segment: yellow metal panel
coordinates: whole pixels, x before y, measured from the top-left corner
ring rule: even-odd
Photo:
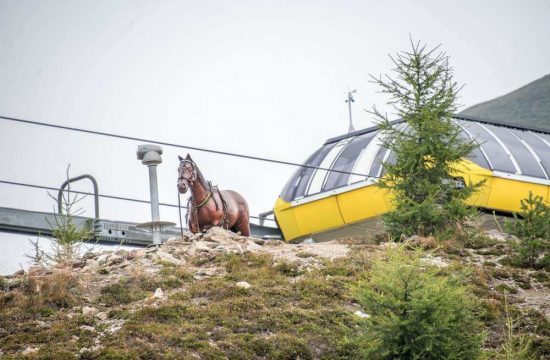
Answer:
[[[279,198],[274,209],[277,220],[286,240],[290,240],[344,225],[343,219],[340,214],[336,197],[333,196],[303,204],[293,206]]]
[[[291,240],[300,236],[301,235],[295,220],[294,213],[294,209],[289,202],[285,202],[282,198],[279,197],[276,202],[274,209],[275,216],[278,224],[286,240]]]
[[[337,195],[337,198],[343,220],[347,224],[353,223],[378,216],[388,211],[390,204],[388,193],[384,190],[379,188],[376,184],[371,184],[371,185]]]
[[[491,194],[487,206],[487,208],[503,211],[512,212],[516,212],[520,211],[520,200],[528,197],[529,191],[544,198],[548,199],[549,186],[545,185],[532,183],[509,179],[494,177],[491,182]]]
[[[463,159],[455,168],[454,176],[462,177],[467,184],[471,183],[474,184],[484,181],[484,184],[480,186],[477,192],[476,192],[465,202],[470,205],[480,207],[487,207],[487,205],[491,192],[492,171],[484,168],[468,160]]]
[[[299,229],[302,234],[305,235],[322,231],[344,225],[343,219],[340,214],[336,197],[333,196],[303,204],[296,206],[294,215]]]
[[[391,209],[391,199],[387,192],[379,188],[376,184],[367,186],[329,197],[294,206],[280,198],[276,202],[274,209],[279,225],[286,239],[290,240],[316,233],[321,232],[378,216]],[[550,202],[550,186],[525,182],[516,180],[494,177],[492,171],[483,168],[467,160],[463,160],[456,168],[455,175],[463,177],[466,182],[476,183],[485,179],[485,184],[466,202],[475,206],[509,212],[520,211],[520,200],[528,196],[529,191],[541,196]]]

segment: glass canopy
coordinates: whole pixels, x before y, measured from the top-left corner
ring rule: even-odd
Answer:
[[[327,140],[324,145],[309,157],[302,167],[297,169],[282,191],[281,196],[286,202],[344,187],[370,179],[375,179],[383,175],[382,162],[395,162],[393,153],[381,145],[382,134],[374,127]],[[461,129],[461,136],[468,141],[473,140],[481,146],[471,153],[468,159],[482,167],[500,173],[521,176],[521,180],[528,181],[530,177],[535,181],[550,182],[550,133],[537,130],[525,129],[478,119],[457,116],[452,119]],[[403,122],[396,121],[394,126],[406,130]]]

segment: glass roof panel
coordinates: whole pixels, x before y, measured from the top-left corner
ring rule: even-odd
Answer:
[[[375,133],[371,132],[355,137],[349,144],[340,154],[331,169],[341,171],[352,172],[355,164],[358,159],[360,154],[374,137]],[[328,176],[326,181],[322,189],[324,191],[347,185],[351,174],[336,172],[331,172]]]
[[[283,190],[281,197],[286,201],[291,201],[296,198],[304,196],[306,190],[310,179],[315,169],[303,167],[298,169]],[[332,142],[332,144],[328,144],[322,147],[318,150],[306,161],[305,165],[314,167],[318,167],[321,162],[329,151],[337,144]]]
[[[509,129],[503,127],[491,126],[491,131],[498,136],[508,149],[514,158],[521,171],[522,175],[532,176],[546,179],[546,177],[539,163],[529,150],[520,140],[515,134],[521,130]]]
[[[314,173],[308,188],[306,191],[306,195],[312,195],[320,192],[327,178],[328,170],[322,170],[325,169],[332,169],[335,161],[339,155],[347,146],[353,138],[347,138],[338,142],[328,153],[322,161],[319,167],[324,169],[317,169]]]
[[[382,171],[382,163],[386,154],[388,151],[385,147],[380,147],[375,157],[374,158],[371,168],[368,175],[376,178],[379,177]]]
[[[373,132],[374,137],[369,143],[360,155],[355,165],[353,172],[357,174],[364,174],[368,175],[373,163],[375,156],[378,152],[381,146],[381,139],[382,133],[378,131]],[[368,177],[357,175],[352,175],[347,183],[353,183],[365,180]]]
[[[487,169],[491,169],[491,167],[483,153],[479,147],[472,150],[472,151],[467,157],[467,159],[480,166]],[[471,142],[469,141],[473,140],[467,132],[463,130],[461,130],[461,137],[467,142]]]
[[[530,131],[518,131],[516,134],[528,144],[533,150],[537,155],[542,165],[546,172],[546,174],[550,175],[550,146],[545,143],[540,136],[540,133],[534,133]]]
[[[466,129],[481,146],[493,167],[494,170],[515,174],[516,170],[514,165],[510,158],[504,149],[492,135],[483,127],[476,123],[467,121],[458,120],[462,126]]]

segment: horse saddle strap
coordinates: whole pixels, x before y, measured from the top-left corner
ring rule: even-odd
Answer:
[[[217,191],[221,201],[222,209],[222,226],[223,228],[227,228],[227,204],[221,192],[217,186],[213,186],[213,188]],[[217,208],[217,204],[216,202],[216,206]]]
[[[199,209],[205,206],[208,202],[212,196],[212,192],[209,192],[206,198],[199,204],[194,206],[195,209]]]

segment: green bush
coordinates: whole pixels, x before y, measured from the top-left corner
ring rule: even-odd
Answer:
[[[528,197],[520,201],[521,210],[519,214],[522,219],[518,219],[515,213],[516,222],[506,224],[508,231],[517,236],[520,240],[518,247],[518,255],[514,264],[522,266],[538,267],[548,266],[548,259],[539,259],[540,255],[545,253],[550,247],[550,208],[541,196],[535,195],[530,191]]]
[[[359,284],[356,292],[358,300],[370,317],[364,321],[364,334],[360,342],[365,358],[372,359],[474,359],[479,356],[483,338],[481,324],[475,316],[474,306],[464,287],[456,277],[438,275],[438,269],[431,267],[423,260],[420,252],[409,254],[401,247],[390,252],[387,259],[381,259],[374,262],[372,270],[367,279]]]

